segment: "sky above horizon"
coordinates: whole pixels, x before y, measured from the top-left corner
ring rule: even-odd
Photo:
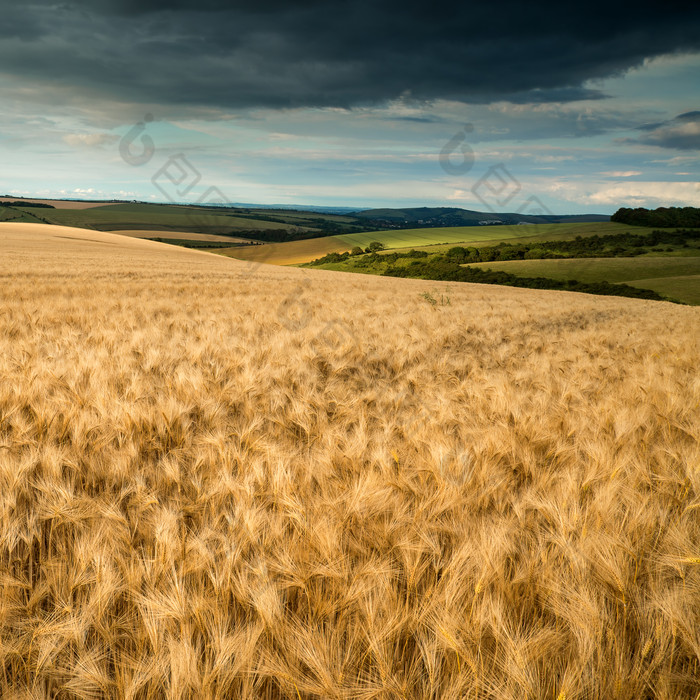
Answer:
[[[533,6],[512,2],[495,4],[399,3],[387,0],[326,3],[308,0],[295,3],[206,0],[101,0],[65,2],[33,1],[3,8],[0,42],[0,195],[183,202],[236,202],[360,207],[397,206],[455,206],[484,211],[612,214],[620,206],[700,206],[700,9],[667,2],[663,11],[592,2],[578,10],[547,2]]]

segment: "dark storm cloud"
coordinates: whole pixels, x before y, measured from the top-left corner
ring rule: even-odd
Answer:
[[[691,111],[679,115],[668,121],[644,125],[638,128],[644,134],[636,139],[625,139],[625,143],[631,143],[649,145],[680,150],[700,150],[700,111]]]
[[[568,102],[582,100],[599,100],[611,97],[599,90],[581,87],[564,87],[560,88],[543,89],[537,88],[528,90],[522,93],[509,95],[508,100],[517,104],[549,103],[554,102]]]
[[[700,111],[696,111],[692,111],[681,114],[676,117],[676,121],[687,122],[700,122]]]
[[[434,115],[427,115],[423,116],[399,116],[387,118],[386,121],[408,122],[422,124],[435,124],[448,123],[450,120]]]
[[[60,3],[37,0],[18,9],[5,10],[0,30],[0,71],[19,80],[39,80],[82,94],[119,101],[202,106],[227,110],[238,107],[349,106],[377,103],[402,96],[417,100],[450,99],[475,102],[509,99],[515,102],[561,102],[605,97],[582,84],[586,81],[619,73],[648,57],[684,50],[700,50],[700,8],[674,12],[672,3],[666,3],[662,11],[603,3],[499,3],[393,2],[304,0],[293,5],[281,0],[271,2],[203,0],[84,0]]]

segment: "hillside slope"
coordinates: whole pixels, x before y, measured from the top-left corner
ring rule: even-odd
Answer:
[[[695,255],[687,256],[642,256],[634,258],[583,258],[563,260],[537,260],[478,263],[473,265],[478,268],[498,270],[521,276],[542,277],[562,280],[575,279],[585,282],[596,282],[605,280],[611,282],[621,282],[634,286],[651,289],[688,304],[700,304],[700,256]]]
[[[700,378],[700,310],[665,303],[476,285],[444,284],[251,264],[113,234],[27,225],[0,224],[0,692],[1,697],[120,698],[561,698],[696,698],[700,652]]]
[[[411,208],[387,208],[363,210],[356,213],[355,217],[376,221],[383,221],[389,224],[395,224],[408,225],[416,223],[450,227],[459,226],[475,226],[488,221],[499,220],[505,223],[525,222],[535,224],[585,222],[608,222],[611,216],[594,214],[563,215],[543,214],[533,214],[510,212],[485,212],[453,207],[413,207]]]
[[[607,222],[576,222],[565,224],[551,224],[474,227],[464,226],[437,228],[407,229],[386,231],[382,230],[309,239],[240,248],[223,249],[220,253],[238,259],[282,265],[303,264],[333,252],[343,253],[357,246],[365,248],[373,241],[381,242],[387,250],[416,249],[437,252],[440,245],[448,247],[457,244],[479,246],[491,245],[501,242],[529,242],[541,240],[566,240],[581,236],[602,235],[626,232],[630,230],[629,226]],[[653,230],[637,227],[634,232],[649,233]]]

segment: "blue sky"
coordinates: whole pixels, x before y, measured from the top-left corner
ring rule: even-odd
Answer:
[[[65,86],[0,73],[0,156],[5,166],[0,173],[0,194],[90,199],[107,198],[194,202],[213,187],[230,202],[354,206],[455,206],[480,210],[487,208],[472,191],[480,179],[496,169],[517,183],[519,191],[501,206],[493,197],[493,210],[519,211],[533,197],[555,215],[580,212],[613,213],[619,206],[700,206],[700,112],[700,53],[681,53],[646,60],[640,65],[608,78],[585,81],[581,86],[596,98],[540,102],[498,98],[477,104],[438,98],[417,100],[408,94],[368,106],[233,107],[161,104],[88,95]],[[155,150],[147,163],[130,166],[119,153],[124,138],[147,113],[154,116],[142,132],[151,139]],[[171,158],[183,154],[189,171],[180,190],[163,178]],[[445,170],[439,154],[454,137],[474,161],[468,169],[456,153]],[[197,173],[202,177],[186,192]],[[131,150],[139,152],[139,139]]]

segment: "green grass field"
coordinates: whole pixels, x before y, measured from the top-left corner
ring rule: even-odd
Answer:
[[[670,298],[676,299],[692,305],[700,305],[700,274],[695,275],[645,279],[636,280],[627,284],[642,288],[651,289]]]
[[[388,230],[328,236],[305,240],[240,247],[210,248],[213,252],[236,258],[281,265],[300,265],[333,252],[345,252],[356,246],[366,247],[373,241],[382,242],[388,251],[413,248],[438,253],[455,245],[480,247],[505,242],[533,242],[543,240],[567,240],[578,236],[603,235],[631,231],[646,233],[653,229],[608,222],[458,227]],[[222,211],[164,204],[120,203],[86,209],[0,208],[0,220],[36,223],[42,222],[105,231],[150,230],[153,238],[172,239],[173,244],[183,245],[182,241],[173,240],[187,233],[210,234],[230,234],[238,230],[284,229],[315,230],[309,225],[322,220],[345,224],[352,221],[350,217],[281,210],[236,210]],[[481,264],[523,275],[589,281],[629,282],[690,303],[700,303],[700,258],[684,258],[678,253],[673,257],[603,259],[595,263],[589,259],[525,261]],[[379,270],[356,268],[352,260],[345,263],[327,265],[327,269],[351,270],[371,274]],[[277,218],[286,222],[247,218],[245,214]]]
[[[633,230],[639,233],[649,233],[654,229],[606,222],[550,224],[519,226],[486,226],[412,229],[355,233],[282,243],[267,244],[246,250],[234,249],[222,253],[237,258],[281,265],[292,265],[303,264],[333,252],[339,253],[351,250],[354,246],[367,247],[373,240],[383,243],[388,251],[410,248],[436,253],[458,244],[478,247],[496,244],[500,242],[532,242],[542,240],[566,240],[581,236],[614,234]]]
[[[0,207],[0,221],[12,221],[16,223],[36,223],[37,219],[27,212],[17,209],[6,207]]]
[[[231,234],[238,230],[291,229],[320,232],[314,225],[322,225],[324,221],[340,225],[352,223],[352,218],[311,212],[242,209],[223,211],[165,204],[119,203],[100,206],[88,209],[40,209],[20,208],[2,210],[3,218],[25,222],[46,223],[105,231],[150,230],[157,236],[159,232],[187,232],[213,235]],[[413,248],[439,252],[442,248],[460,244],[476,246],[489,245],[503,241],[529,241],[573,238],[578,235],[605,234],[629,230],[628,226],[607,222],[538,225],[478,226],[375,231],[327,236],[306,240],[267,244],[248,249],[234,247],[221,253],[237,258],[258,260],[282,265],[303,264],[331,252],[343,252],[357,246],[366,247],[373,241],[380,241],[389,250]],[[280,221],[266,221],[257,216],[269,216]]]
[[[189,231],[214,234],[239,230],[250,230],[282,229],[320,232],[322,227],[328,224],[344,227],[356,226],[358,222],[351,217],[313,212],[241,208],[221,209],[216,208],[204,209],[195,206],[142,203],[107,203],[100,206],[88,209],[42,209],[22,208],[27,218],[22,221],[39,221],[53,224],[106,231],[136,229]],[[41,218],[33,218],[32,213]]]
[[[191,231],[207,233],[220,233],[234,230],[287,229],[290,224],[241,217],[193,207],[152,204],[113,204],[84,210],[54,209],[21,209],[36,222],[38,217],[52,224],[105,231],[135,229],[148,229],[156,231]]]
[[[303,211],[278,209],[251,209],[247,210],[250,214],[281,219],[292,224],[304,225],[304,222],[308,222],[320,219],[336,223],[357,224],[357,219],[347,216],[309,211]]]
[[[449,245],[467,243],[471,245],[491,245],[503,241],[528,241],[566,239],[597,234],[604,235],[634,230],[642,233],[651,231],[652,229],[608,222],[519,225],[497,226],[478,226],[412,229],[368,232],[337,236],[333,237],[351,247],[357,245],[364,247],[373,241],[380,241],[388,249],[415,248],[438,253],[437,245]]]
[[[479,263],[471,266],[502,271],[522,277],[544,277],[560,280],[576,279],[582,282],[599,282],[624,283],[642,288],[651,289],[661,294],[692,304],[700,304],[700,251],[695,250],[695,255],[670,255],[666,256],[648,255],[631,258],[597,258],[554,260],[525,260]]]

